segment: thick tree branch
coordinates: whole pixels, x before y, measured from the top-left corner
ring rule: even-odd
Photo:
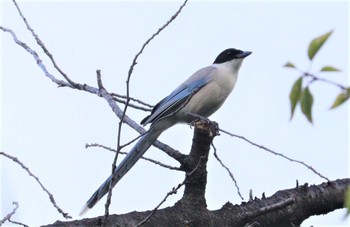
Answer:
[[[235,215],[231,217],[236,219],[236,225],[232,226],[243,226],[249,223],[257,222],[262,226],[298,226],[305,220],[310,217],[315,215],[326,214],[337,209],[343,208],[345,191],[350,185],[350,179],[346,178],[333,181],[326,182],[319,185],[314,185],[308,186],[308,184],[291,189],[283,190],[277,192],[269,198],[255,200],[247,203],[243,203],[239,206],[237,205],[227,204],[217,212],[224,212],[220,215],[227,213],[234,213]]]
[[[228,202],[220,210],[211,211],[204,209],[196,209],[196,206],[185,206],[180,201],[172,207],[165,208],[157,211],[143,226],[229,226],[236,227],[248,226],[254,223],[260,226],[268,226],[272,227],[276,226],[298,226],[306,219],[314,215],[326,214],[337,209],[343,208],[344,196],[346,190],[350,185],[350,178],[326,182],[319,185],[308,185],[306,184],[295,188],[278,191],[270,197],[259,199],[255,198],[252,202],[244,202],[240,205],[234,205]],[[119,226],[135,226],[146,217],[149,215],[149,210],[144,212],[135,212],[119,215],[110,215],[108,220],[107,225]],[[58,221],[51,225],[47,225],[47,227],[67,225],[70,226],[100,226],[103,217],[95,217],[97,218],[79,220],[68,222],[62,222]]]

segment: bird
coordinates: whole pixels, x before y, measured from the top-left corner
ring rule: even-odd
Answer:
[[[149,130],[144,133],[128,154],[115,169],[113,173],[107,179],[97,190],[86,203],[79,214],[83,215],[90,209],[104,196],[108,193],[110,185],[114,187],[119,181],[134,165],[149,148],[155,142],[162,132],[176,124],[181,123],[190,123],[194,121],[196,116],[207,118],[219,109],[232,91],[237,81],[238,73],[244,59],[252,53],[251,51],[244,51],[233,48],[228,48],[220,53],[215,59],[212,64],[197,71],[180,85],[172,92],[154,106],[150,114],[141,121],[141,125],[145,126],[151,124]]]

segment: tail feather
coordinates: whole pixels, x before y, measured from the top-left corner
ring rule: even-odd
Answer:
[[[112,187],[114,187],[117,183],[133,166],[141,157],[148,149],[159,136],[161,133],[161,131],[151,127],[149,131],[139,139],[139,140],[123,160],[116,168],[113,175],[110,176],[99,188],[91,197],[84,206],[81,211],[79,215],[83,215],[97,203],[102,197],[108,193],[109,186],[112,182]],[[113,183],[112,181],[113,177]]]
[[[85,215],[88,211],[90,208],[89,209],[87,202],[82,208],[79,214],[81,216]]]

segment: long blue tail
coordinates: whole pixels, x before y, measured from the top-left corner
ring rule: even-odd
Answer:
[[[114,177],[111,175],[99,188],[90,198],[82,209],[79,215],[82,215],[94,206],[102,197],[108,193],[109,186],[111,183],[113,177],[112,187],[114,187],[117,183],[133,166],[141,157],[148,149],[159,136],[163,130],[157,130],[155,126],[155,128],[151,127],[150,130],[143,135],[123,160],[116,168],[114,172]]]

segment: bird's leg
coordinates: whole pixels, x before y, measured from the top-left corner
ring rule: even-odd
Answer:
[[[190,126],[194,126],[200,128],[205,129],[211,132],[211,135],[214,136],[220,135],[219,132],[219,127],[218,123],[200,115],[193,113],[187,112],[189,113],[185,113],[188,115],[192,118],[195,119],[190,122]]]
[[[206,117],[201,116],[201,115],[189,112],[188,112],[185,114],[189,117],[188,118],[192,120],[190,123],[191,127],[192,126],[196,125],[196,123],[201,121],[203,122],[207,122],[205,123],[210,124],[211,121]]]

